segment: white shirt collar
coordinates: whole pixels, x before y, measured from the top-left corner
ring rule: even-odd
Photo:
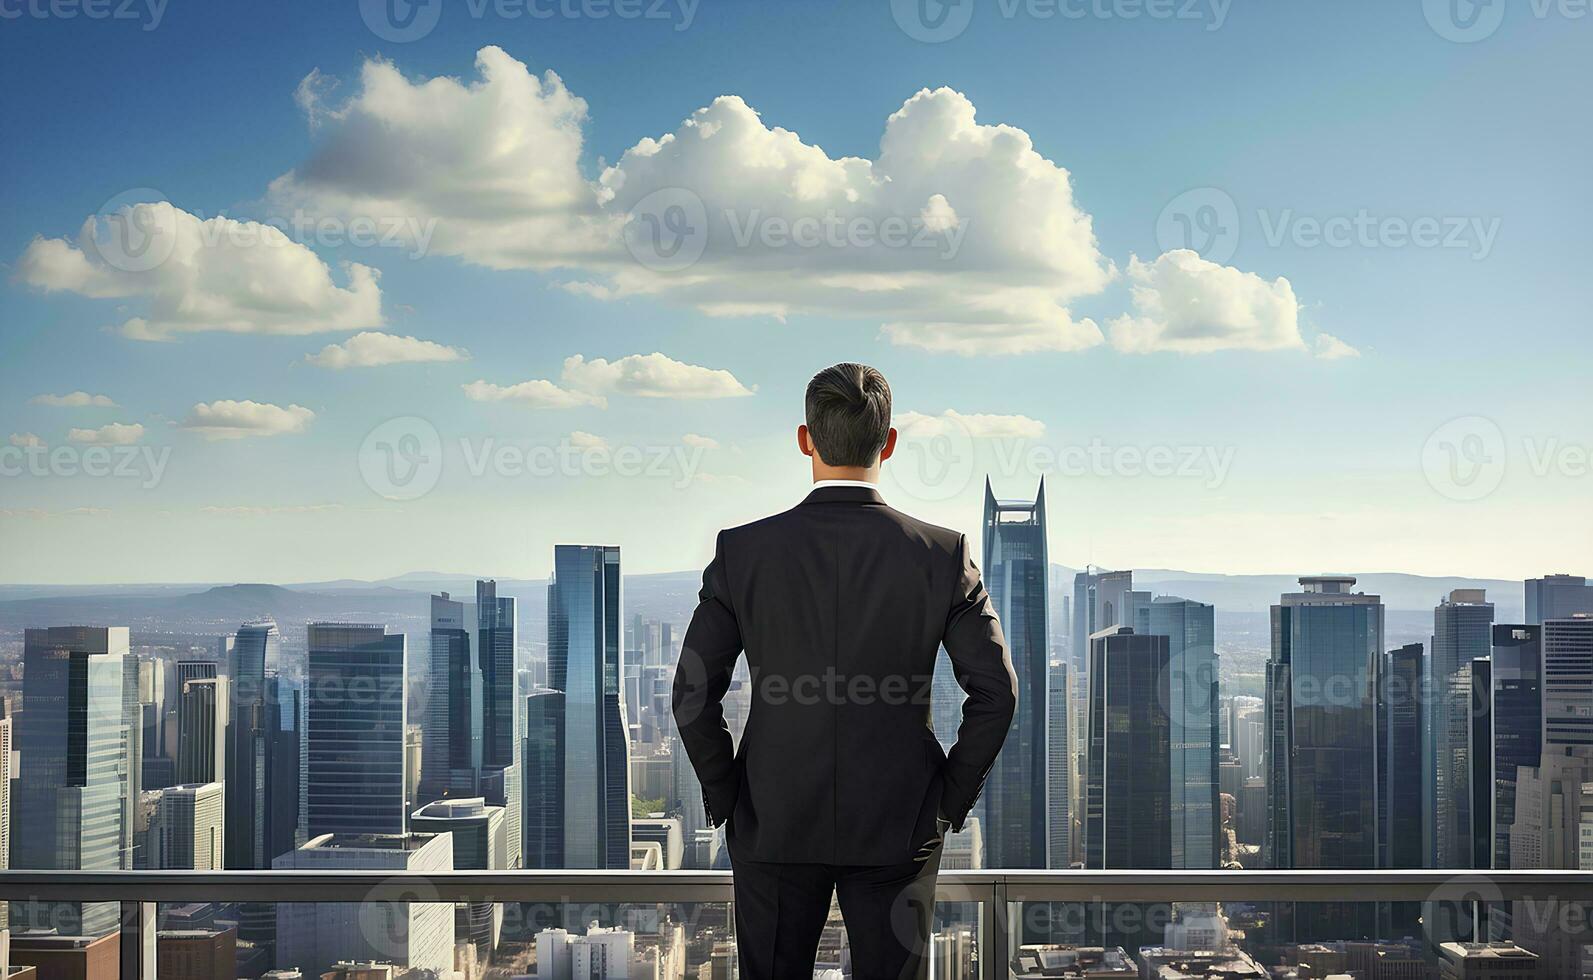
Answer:
[[[878,484],[866,481],[839,479],[815,481],[811,488],[816,489],[830,487],[848,487],[863,488],[878,491]]]

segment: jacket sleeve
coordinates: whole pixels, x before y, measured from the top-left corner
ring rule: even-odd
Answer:
[[[944,769],[945,788],[942,800],[942,815],[952,823],[953,829],[960,831],[1006,738],[1017,706],[1018,688],[1007,645],[996,611],[968,552],[966,536],[959,536],[957,550],[958,574],[942,641],[951,661],[956,680],[967,696],[962,705],[962,721]]]
[[[733,741],[724,719],[722,701],[730,685],[735,664],[742,649],[741,632],[730,603],[725,568],[723,532],[716,542],[715,556],[705,571],[699,601],[683,640],[683,648],[673,681],[672,710],[682,743],[701,784],[710,825],[718,826],[731,815],[739,790],[739,776],[735,766]]]

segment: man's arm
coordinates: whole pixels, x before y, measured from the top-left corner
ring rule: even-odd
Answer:
[[[724,719],[722,700],[730,685],[735,663],[742,649],[740,629],[729,603],[721,532],[716,544],[715,556],[704,573],[699,602],[686,633],[681,656],[674,678],[672,699],[673,713],[684,747],[702,785],[710,825],[718,826],[731,815],[739,790],[732,739]]]
[[[957,553],[960,571],[942,642],[950,657],[957,682],[968,695],[962,706],[962,722],[944,770],[945,787],[942,799],[942,815],[960,831],[1004,742],[1016,709],[1018,685],[1000,623],[977,569],[968,553],[966,536],[959,536]]]

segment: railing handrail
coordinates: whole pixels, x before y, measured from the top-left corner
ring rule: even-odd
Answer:
[[[729,902],[734,894],[731,871],[637,871],[585,870],[444,872],[260,870],[208,871],[68,871],[0,870],[0,901],[237,902],[484,901],[563,903],[664,903]],[[937,897],[942,901],[984,901],[999,893],[1009,902],[1359,901],[1370,902],[1548,900],[1593,901],[1593,871],[1347,870],[1179,871],[1156,870],[947,870],[939,875]]]

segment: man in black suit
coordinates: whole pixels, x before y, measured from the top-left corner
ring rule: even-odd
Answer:
[[[855,980],[926,977],[935,885],[944,834],[961,828],[1005,739],[1016,707],[1017,685],[1000,625],[962,534],[916,520],[887,506],[876,489],[881,466],[895,448],[889,385],[874,368],[844,362],[818,373],[806,389],[806,424],[797,428],[797,445],[812,461],[814,488],[798,507],[719,534],[677,668],[672,703],[681,738],[702,785],[710,823],[725,824],[734,878],[737,940],[742,980],[809,980],[833,892],[846,920]],[[957,740],[948,756],[931,727],[930,694],[937,649],[944,644],[965,694]],[[742,651],[748,658],[753,700],[739,749],[733,745],[721,705]]]

